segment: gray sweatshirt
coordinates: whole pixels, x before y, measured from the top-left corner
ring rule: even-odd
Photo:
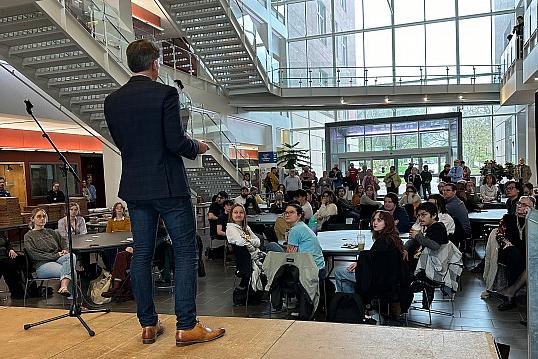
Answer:
[[[24,247],[30,258],[34,264],[36,269],[42,265],[49,262],[56,261],[59,257],[58,253],[67,248],[66,240],[61,237],[59,233],[51,229],[46,228],[39,230],[31,230],[26,233],[24,237]]]

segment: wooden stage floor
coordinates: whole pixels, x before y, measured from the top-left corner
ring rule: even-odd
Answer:
[[[135,313],[88,314],[84,317],[97,335],[91,339],[76,318],[67,318],[27,330],[23,330],[23,324],[48,318],[66,312],[62,310],[13,307],[0,307],[0,321],[2,328],[0,338],[1,357],[6,358],[173,358],[321,358],[414,358],[497,358],[495,346],[490,333],[342,324],[229,317],[200,317],[203,322],[211,327],[222,326],[227,330],[226,335],[217,341],[180,348],[175,347],[175,317],[170,315],[159,316],[166,326],[166,332],[152,345],[141,345],[140,335],[141,331]]]

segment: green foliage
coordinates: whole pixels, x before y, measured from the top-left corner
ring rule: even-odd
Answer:
[[[503,165],[497,163],[494,159],[489,161],[485,161],[483,166],[480,170],[481,175],[484,176],[491,174],[496,178],[497,182],[500,182],[505,177],[509,180],[514,178],[515,168],[515,164],[508,162]]]
[[[300,144],[298,142],[292,145],[288,144],[283,144],[283,147],[277,150],[277,165],[284,167],[286,169],[294,169],[297,167],[309,166],[308,162],[310,158],[307,154],[310,151],[303,149],[299,149],[295,148]]]

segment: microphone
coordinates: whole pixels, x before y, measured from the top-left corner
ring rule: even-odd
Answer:
[[[25,99],[24,102],[26,105],[26,110],[28,114],[32,115],[32,111],[33,105],[30,101],[29,99]]]

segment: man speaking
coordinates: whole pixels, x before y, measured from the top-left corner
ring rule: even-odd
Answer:
[[[158,319],[154,304],[151,271],[158,219],[160,215],[171,238],[175,256],[175,312],[177,317],[176,346],[182,346],[214,340],[224,335],[225,329],[211,330],[196,320],[197,255],[195,236],[195,218],[190,199],[190,193],[182,157],[193,159],[209,150],[205,143],[187,137],[181,125],[177,89],[156,82],[159,68],[159,50],[152,42],[145,40],[136,40],[129,45],[126,52],[128,65],[133,75],[126,84],[106,98],[104,108],[106,121],[114,142],[121,152],[122,162],[122,173],[118,196],[127,202],[132,225],[134,251],[131,266],[131,274],[134,294],[137,305],[137,315],[142,328],[142,340],[144,344],[152,344],[165,329]]]

